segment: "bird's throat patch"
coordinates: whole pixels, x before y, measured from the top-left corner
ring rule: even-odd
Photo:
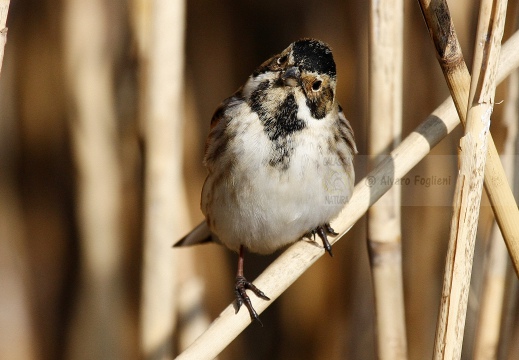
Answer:
[[[305,123],[297,117],[298,107],[294,95],[290,93],[285,98],[275,99],[268,98],[268,93],[271,86],[270,81],[265,81],[258,85],[257,89],[253,91],[248,102],[252,111],[256,113],[264,127],[264,131],[272,142],[272,155],[269,161],[271,166],[287,169],[290,161],[290,156],[293,151],[293,147],[291,143],[294,133],[298,132],[305,128]]]

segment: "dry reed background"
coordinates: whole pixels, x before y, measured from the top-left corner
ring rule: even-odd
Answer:
[[[274,4],[245,1],[188,1],[185,5],[185,39],[178,33],[184,23],[173,15],[182,13],[182,3],[162,1],[180,6],[171,13],[154,11],[153,1],[12,0],[7,23],[9,33],[0,80],[0,359],[43,359],[142,358],[142,348],[150,358],[167,358],[169,352],[178,353],[231,302],[235,256],[214,244],[187,250],[172,250],[168,246],[202,218],[197,206],[205,171],[201,163],[209,119],[218,103],[241,85],[256,65],[294,40],[306,36],[322,39],[332,46],[338,67],[338,96],[355,131],[361,155],[368,154],[368,65],[369,3],[361,1],[281,1]],[[321,258],[261,315],[265,328],[252,324],[220,355],[219,359],[367,359],[376,358],[375,307],[366,238],[366,223],[361,219],[334,249],[334,259]],[[451,217],[451,208],[457,165],[456,153],[462,131],[460,126],[411,171],[409,179],[452,175],[451,186],[402,186],[401,231],[403,277],[408,359],[424,359],[432,355]],[[484,335],[490,320],[500,332],[497,359],[519,359],[519,315],[517,309],[517,279],[509,267],[505,276],[503,255],[485,256],[492,230],[492,212],[484,197],[480,217],[462,358],[491,359],[477,354],[475,337],[493,343],[496,332]],[[402,80],[402,139],[449,95],[417,1],[404,1],[403,75]],[[167,221],[157,226],[164,245],[150,252],[159,255],[144,258],[145,238],[151,238],[145,205],[149,199],[151,181],[149,156],[151,151],[173,153],[158,181],[171,178],[171,189],[163,206]],[[499,152],[508,151],[509,174],[514,174],[517,116],[517,78],[497,88],[494,115],[491,130]],[[467,65],[471,66],[479,2],[458,1],[449,3]],[[487,308],[492,296],[481,296],[483,280],[496,275],[503,292],[504,320]],[[178,85],[184,100],[182,108],[150,98],[155,78],[180,78],[179,83],[167,85],[159,94],[171,97]],[[276,256],[249,256],[246,272],[254,279]],[[170,60],[169,66],[176,69],[174,59],[185,59],[182,73],[160,72],[155,53]],[[504,42],[513,32],[518,2],[510,0]],[[141,296],[142,279],[159,277],[167,284],[148,290],[148,300]],[[153,121],[163,118],[162,106],[172,106],[170,122],[153,131]],[[368,169],[365,155],[357,160],[357,179],[361,179]],[[170,136],[172,143],[161,151],[156,136]],[[159,29],[154,21],[170,21],[170,28]],[[485,265],[494,263],[494,271],[485,276]],[[160,304],[144,307],[152,298]],[[184,58],[175,49],[185,47]],[[156,315],[145,316],[162,307]]]

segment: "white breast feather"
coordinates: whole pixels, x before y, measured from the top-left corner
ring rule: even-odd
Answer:
[[[331,221],[340,211],[351,195],[353,184],[353,174],[346,174],[338,156],[328,152],[328,139],[334,132],[321,127],[335,126],[333,120],[328,118],[318,120],[312,119],[307,107],[300,103],[298,117],[309,120],[305,128],[290,135],[296,144],[290,158],[289,168],[284,171],[269,164],[271,141],[267,136],[257,114],[250,111],[249,105],[244,104],[235,108],[234,118],[241,121],[230,122],[228,130],[237,134],[227,146],[234,154],[235,162],[224,186],[215,187],[213,197],[219,201],[213,201],[211,210],[215,225],[214,229],[221,241],[231,249],[238,250],[241,243],[250,250],[259,253],[269,253],[285,245],[296,241],[307,232],[318,226]],[[297,98],[298,104],[303,99]]]

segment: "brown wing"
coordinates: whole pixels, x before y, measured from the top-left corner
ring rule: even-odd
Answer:
[[[355,142],[354,133],[352,128],[349,122],[344,115],[342,107],[339,104],[338,109],[338,128],[340,137],[345,141],[352,152],[353,155],[358,153]]]
[[[241,98],[242,86],[233,95],[223,100],[215,111],[211,119],[210,126],[210,131],[209,135],[206,140],[205,147],[205,154],[207,155],[208,146],[211,139],[212,134],[212,130],[225,118],[226,112],[232,103],[234,103]]]
[[[211,120],[211,129],[205,143],[205,154],[204,163],[211,172],[212,165],[217,159],[221,159],[221,155],[223,155],[229,141],[232,136],[227,130],[227,124],[231,119],[232,108],[243,103],[243,99],[241,97],[241,87],[234,95],[224,100],[216,110]]]

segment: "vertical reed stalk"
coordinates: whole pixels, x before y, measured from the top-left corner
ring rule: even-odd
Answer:
[[[481,5],[476,41],[467,115],[465,134],[460,141],[460,167],[454,198],[454,210],[451,225],[451,233],[448,250],[434,352],[434,359],[460,359],[461,354],[475,242],[484,175],[491,112],[493,108],[497,68],[506,12],[506,1],[482,0]]]
[[[505,302],[505,286],[507,282],[507,270],[509,269],[508,254],[503,238],[498,228],[494,226],[489,244],[482,295],[481,306],[476,333],[474,356],[476,360],[497,359],[500,336],[501,322],[503,318],[503,306]],[[517,125],[519,110],[519,74],[516,70],[510,76],[508,82],[508,92],[504,112],[504,122],[507,129],[507,133],[502,158],[502,162],[510,184],[514,184],[515,164],[515,148],[517,140]]]
[[[400,141],[402,124],[402,79],[403,35],[403,0],[385,0],[379,1],[371,0],[370,23],[369,101],[370,105],[369,128],[369,144],[370,164],[372,168],[379,164]],[[376,315],[378,354],[378,359],[407,359],[407,348],[403,288],[401,242],[401,218],[400,214],[401,198],[401,188],[397,186],[392,188],[371,207],[368,214],[368,243],[374,288]]]
[[[6,26],[7,17],[10,3],[10,0],[0,0],[0,75],[3,62],[4,52],[5,46],[7,39],[7,32],[8,30]]]
[[[39,345],[34,326],[35,322],[30,314],[33,307],[31,287],[28,270],[31,264],[25,247],[21,203],[14,190],[13,182],[5,172],[0,175],[0,283],[2,287],[0,298],[0,345],[0,359],[22,359],[26,360],[39,359]],[[4,154],[0,148],[0,156]],[[0,168],[3,165],[0,160]]]
[[[176,292],[177,282],[175,272],[176,268],[175,253],[171,248],[175,235],[187,231],[190,225],[186,210],[187,206],[182,176],[183,96],[184,40],[185,4],[184,0],[154,0],[150,12],[150,42],[145,46],[149,51],[148,57],[142,60],[147,67],[144,78],[146,99],[144,106],[144,117],[146,148],[144,251],[141,317],[141,344],[144,357],[148,359],[173,359],[172,337],[175,328],[177,307]]]
[[[479,360],[504,358],[505,354],[500,354],[500,351],[505,351],[506,346],[512,336],[507,326],[512,315],[507,313],[507,306],[514,304],[513,288],[517,286],[516,278],[511,279],[511,270],[507,249],[502,236],[498,227],[494,224],[489,241],[485,264],[485,270],[481,295],[479,318],[477,323],[474,346],[474,359]],[[514,175],[517,166],[516,151],[518,142],[517,131],[519,116],[519,73],[516,69],[510,76],[507,83],[507,94],[504,102],[503,123],[506,128],[506,134],[502,156],[502,162],[510,184],[517,184],[517,179]],[[509,1],[509,15],[505,30],[509,29],[516,30],[519,12],[519,1]],[[517,188],[514,188],[514,195],[517,195]]]
[[[124,246],[121,231],[121,176],[113,82],[113,54],[110,50],[109,35],[111,26],[106,2],[101,0],[83,1],[67,0],[65,4],[64,21],[64,46],[67,84],[71,94],[70,105],[70,125],[77,172],[77,197],[81,251],[80,287],[77,306],[72,327],[72,333],[68,356],[75,359],[108,357],[115,358],[124,358],[128,356],[125,339],[114,335],[124,333],[127,307],[122,280],[122,250]]]
[[[461,121],[465,126],[467,113],[467,104],[470,82],[470,75],[466,66],[451,18],[446,0],[419,0],[420,5],[431,36],[434,43],[438,60],[442,69]],[[519,223],[519,210],[508,182],[496,148],[490,133],[488,133],[488,150],[484,173],[485,183],[485,189],[505,241],[517,275],[519,277],[519,228],[515,225]]]
[[[0,167],[1,171],[0,176],[0,284],[2,284],[2,293],[0,297],[0,308],[2,313],[0,321],[0,358],[7,359],[36,359],[38,351],[31,315],[30,293],[26,273],[28,265],[28,260],[23,240],[23,230],[20,202],[12,186],[14,182],[10,171],[5,171],[8,167],[5,163],[6,156],[5,151],[10,151],[9,146],[3,145],[2,142],[8,143],[9,132],[2,131],[0,135]],[[4,50],[7,38],[7,30],[6,23],[10,0],[0,0],[0,75],[3,62]],[[7,111],[2,107],[2,118],[5,118]],[[0,130],[7,128],[0,124]]]

